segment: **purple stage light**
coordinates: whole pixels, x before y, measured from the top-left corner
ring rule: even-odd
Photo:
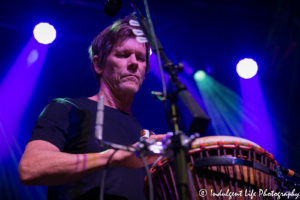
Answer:
[[[157,59],[157,57],[154,53],[152,57],[151,55],[149,62],[150,60],[150,64],[151,68],[150,73],[154,73],[155,76],[160,80],[161,80],[161,75]],[[164,78],[166,83],[166,87],[168,85],[168,81],[169,77],[167,73],[164,73]]]
[[[36,25],[33,31],[34,36],[37,41],[42,44],[49,44],[53,42],[55,40],[56,36],[56,32],[55,28],[51,25],[47,23],[38,23],[40,24]]]
[[[245,137],[245,138],[250,140],[256,143],[268,151],[268,152],[273,154],[276,158],[279,154],[276,150],[276,141],[275,134],[266,105],[269,105],[265,101],[258,77],[258,75],[248,80],[240,78],[240,82],[241,92],[243,103],[242,110],[246,117],[247,115],[247,120],[242,121]]]
[[[0,158],[10,156],[8,152],[9,150],[8,146],[13,145],[13,141],[18,135],[21,131],[20,126],[23,115],[30,101],[41,69],[45,58],[47,53],[48,45],[44,45],[40,44],[32,37],[21,53],[0,84],[0,123],[1,127],[0,131],[0,135],[3,139],[5,134],[6,139],[0,141]]]
[[[192,67],[189,66],[186,62],[182,61],[181,63],[182,63],[184,67],[183,68],[183,72],[185,72],[188,76],[192,75],[194,71]]]
[[[245,79],[249,79],[253,77],[257,74],[258,69],[258,65],[257,64],[254,60],[249,58],[246,58],[242,60],[237,64],[236,70],[239,76]]]

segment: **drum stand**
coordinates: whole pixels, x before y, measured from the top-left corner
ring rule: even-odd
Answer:
[[[186,156],[191,144],[194,140],[200,136],[198,133],[195,134],[190,138],[188,143],[184,144],[184,141],[186,137],[179,129],[179,117],[177,104],[177,94],[174,90],[171,95],[167,95],[167,99],[171,100],[171,106],[170,110],[171,116],[170,121],[173,122],[173,132],[169,133],[167,139],[164,140],[166,155],[174,161],[175,179],[179,200],[186,200],[187,196],[186,195],[188,191],[187,167]],[[152,93],[157,97],[159,93],[157,92]],[[173,71],[172,66],[169,66]],[[178,84],[179,85],[182,87],[182,85]],[[177,73],[172,73],[175,74]],[[162,98],[157,98],[160,99]]]

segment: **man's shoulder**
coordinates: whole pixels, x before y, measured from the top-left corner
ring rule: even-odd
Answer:
[[[66,97],[64,98],[56,98],[52,100],[51,99],[50,106],[51,104],[53,105],[54,103],[54,106],[64,107],[68,110],[73,109],[75,108],[80,109],[88,107],[94,106],[95,102],[94,102],[86,97],[82,97],[74,99]]]
[[[65,105],[68,104],[75,105],[76,103],[76,99],[72,99],[67,97],[63,98],[56,98],[50,101],[53,103]]]
[[[52,100],[51,101],[51,102],[59,104],[67,105],[68,104],[75,106],[79,104],[89,104],[94,103],[86,97],[82,97],[73,99],[71,98],[66,97],[64,98],[56,98]]]

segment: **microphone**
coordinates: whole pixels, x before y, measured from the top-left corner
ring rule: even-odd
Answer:
[[[122,0],[106,0],[104,7],[104,12],[107,16],[112,17],[116,16],[120,10],[122,6]]]
[[[300,178],[300,175],[297,173],[289,169],[282,167],[284,166],[279,165],[280,169],[282,173],[283,174],[289,177],[293,177]]]
[[[95,132],[95,137],[98,141],[102,141],[103,137],[103,129],[104,113],[104,100],[103,96],[99,96],[98,98],[99,102],[98,100],[97,113],[96,117]]]

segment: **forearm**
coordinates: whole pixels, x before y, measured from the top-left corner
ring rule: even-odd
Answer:
[[[105,152],[100,153],[80,154],[71,154],[60,152],[56,152],[44,150],[36,150],[27,155],[25,153],[20,162],[19,169],[19,173],[21,182],[25,185],[45,185],[49,186],[58,185],[64,184],[81,178],[90,174],[98,171],[103,169],[109,157],[113,152],[115,150],[109,150]]]
[[[101,153],[79,154],[72,154],[60,152],[60,151],[57,147],[50,143],[42,140],[37,140],[28,143],[19,165],[19,175],[21,183],[25,185],[45,185],[49,186],[65,184],[79,179],[90,174],[104,169],[108,159],[115,150],[110,150]],[[114,155],[108,166],[111,167],[139,168],[144,166],[142,161],[130,152],[119,150]],[[154,163],[158,156],[146,156],[145,158],[148,164]],[[150,139],[161,140],[165,135],[155,135],[150,137]]]

